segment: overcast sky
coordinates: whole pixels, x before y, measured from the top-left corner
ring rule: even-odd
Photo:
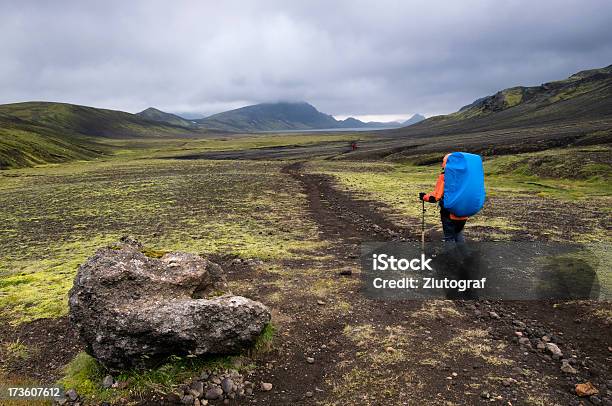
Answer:
[[[612,1],[417,1],[200,1],[0,1],[0,103],[34,100],[60,101],[136,112],[152,105],[166,111],[204,115],[259,102],[284,100],[309,101],[321,111],[338,116],[368,116],[373,119],[402,118],[418,112],[428,116],[451,112],[479,97],[516,85],[534,85],[568,76],[577,71],[612,64]]]

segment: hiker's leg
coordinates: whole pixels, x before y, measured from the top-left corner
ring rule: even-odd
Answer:
[[[455,240],[455,228],[453,222],[448,215],[445,215],[445,213],[441,212],[441,219],[444,236],[443,242],[454,242]]]
[[[465,241],[463,230],[465,224],[465,220],[454,220],[455,241],[459,243],[464,243]]]

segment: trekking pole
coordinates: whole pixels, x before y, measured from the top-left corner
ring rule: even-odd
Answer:
[[[423,199],[422,200],[422,225],[421,244],[421,249],[424,254],[425,240],[425,211],[426,213],[425,207],[425,203]]]

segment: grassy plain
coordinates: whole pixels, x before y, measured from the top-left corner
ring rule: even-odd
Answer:
[[[286,313],[298,315],[304,303],[314,303],[318,310],[317,325],[341,317],[354,317],[372,306],[355,301],[356,280],[338,280],[326,262],[339,259],[319,256],[334,243],[321,236],[321,230],[309,211],[308,200],[299,182],[284,172],[285,161],[228,161],[161,159],[205,151],[253,149],[295,145],[316,146],[326,142],[342,142],[354,139],[355,134],[321,135],[290,135],[286,134],[205,140],[150,140],[135,146],[120,140],[113,141],[113,155],[97,160],[0,171],[0,285],[0,308],[7,322],[17,326],[39,319],[63,317],[67,314],[67,295],[79,265],[99,247],[111,243],[124,235],[133,235],[154,251],[179,250],[265,261],[255,272],[265,281],[250,287],[237,280],[229,284],[239,292],[256,292],[264,287],[265,303],[287,309]],[[470,238],[485,239],[525,238],[571,240],[587,243],[610,242],[608,226],[611,222],[610,147],[595,146],[488,158],[485,163],[489,201],[482,214],[469,221]],[[396,374],[390,369],[409,361],[425,369],[437,368],[437,361],[461,347],[466,353],[461,356],[479,359],[494,368],[507,368],[506,358],[499,356],[507,350],[493,346],[482,330],[470,336],[455,335],[428,358],[415,358],[410,344],[424,341],[401,324],[373,325],[369,319],[356,319],[345,323],[339,330],[356,357],[338,364],[339,378],[328,383],[331,389],[329,404],[341,404],[344,397],[353,398],[373,385],[382,385]],[[306,163],[304,173],[323,173],[331,176],[336,187],[351,192],[355,198],[385,203],[386,216],[408,227],[420,227],[421,206],[416,197],[418,192],[431,190],[440,167],[400,163],[319,160]],[[127,371],[121,376],[131,382],[126,392],[106,392],[98,385],[104,372],[88,355],[80,354],[69,364],[62,382],[95,401],[112,400],[119,396],[141,397],[149,391],[169,392],[204,368],[226,367],[222,358],[195,364],[190,360],[178,359],[146,372]],[[463,317],[450,303],[433,309],[423,305],[409,321],[435,325],[439,317],[462,323]],[[398,397],[406,387],[419,380],[408,372],[389,385],[385,396]],[[32,348],[16,340],[1,350],[15,358],[27,357]],[[427,213],[428,228],[439,229],[437,209],[429,205]],[[299,280],[288,262],[300,267]],[[370,352],[371,345],[381,346],[385,352]],[[266,332],[266,342],[272,341],[272,332]],[[325,300],[327,305],[317,307],[317,300]]]

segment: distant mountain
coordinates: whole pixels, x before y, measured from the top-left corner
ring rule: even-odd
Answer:
[[[545,83],[539,86],[526,87],[520,86],[504,89],[492,95],[480,98],[450,114],[431,117],[409,127],[395,130],[396,134],[426,136],[452,134],[463,132],[485,131],[507,128],[515,128],[536,125],[569,122],[575,123],[585,121],[591,128],[597,120],[612,117],[612,64],[608,67],[582,71],[562,80]]]
[[[402,123],[402,126],[409,126],[420,122],[426,119],[426,117],[420,114],[415,114],[407,120]]]
[[[404,160],[411,156],[458,149],[477,152],[486,155],[535,151],[572,145],[608,144],[612,142],[612,65],[606,67],[578,72],[566,79],[544,83],[538,86],[519,86],[501,90],[492,95],[481,98],[451,114],[431,117],[411,126],[390,130],[382,134],[397,139],[386,149],[376,149],[379,158]]]
[[[103,139],[107,138],[120,139],[159,137],[184,137],[207,134],[205,130],[191,128],[154,121],[130,113],[63,103],[43,102],[26,102],[0,105],[0,169],[15,167],[22,167],[51,162],[61,162],[78,159],[89,159],[102,155],[110,150],[109,146],[104,144]]]
[[[335,128],[339,127],[338,121],[331,116],[320,112],[310,104],[303,102],[280,102],[276,103],[265,103],[248,106],[216,114],[206,118],[195,121],[204,126],[210,128],[232,131],[269,131],[292,130],[307,130],[312,129]]]
[[[87,136],[112,138],[151,137],[175,135],[187,135],[193,132],[191,128],[146,119],[139,115],[125,112],[64,103],[46,102],[25,102],[10,104],[0,105],[0,113],[8,117],[12,117],[39,125],[49,127]]]
[[[241,132],[258,131],[307,130],[322,129],[358,129],[362,128],[379,129],[398,128],[404,124],[397,122],[363,122],[353,117],[342,120],[336,120],[333,116],[320,112],[313,106],[305,102],[279,102],[277,103],[262,103],[220,113],[202,119],[194,120],[199,124],[207,128]]]
[[[468,119],[482,119],[495,115],[499,119],[523,122],[546,116],[548,120],[563,120],[578,116],[598,116],[603,113],[611,113],[607,108],[611,104],[612,88],[612,65],[607,67],[582,71],[570,76],[566,79],[545,83],[539,86],[524,87],[520,86],[504,89],[492,95],[480,98],[468,105],[464,106],[458,111],[449,115],[434,117],[432,122],[453,120],[462,121]]]
[[[174,114],[164,112],[158,109],[150,107],[136,114],[137,115],[147,120],[165,123],[172,125],[186,127],[188,128],[197,127],[197,125],[194,121],[186,119]]]

